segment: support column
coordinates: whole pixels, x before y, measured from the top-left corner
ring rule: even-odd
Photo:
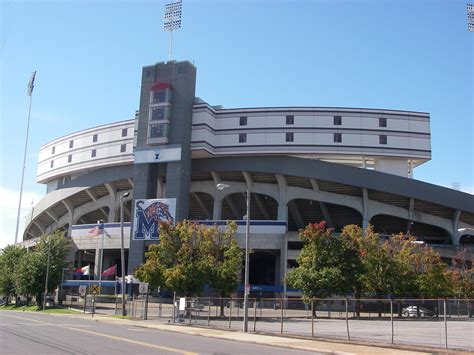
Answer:
[[[363,195],[363,214],[362,227],[364,230],[368,227],[370,223],[369,212],[369,203],[368,190],[365,188],[362,189]]]
[[[213,220],[219,220],[221,219],[222,201],[215,196],[214,198],[213,211]]]
[[[453,218],[453,226],[452,237],[453,245],[460,245],[459,240],[459,231],[458,233],[459,225],[459,219],[461,212],[460,210],[456,210],[454,213]]]
[[[100,253],[101,249],[100,248],[96,248],[95,251],[94,268],[94,279],[98,278],[99,276],[100,258]]]
[[[284,176],[279,174],[275,174],[278,184],[279,189],[278,210],[278,220],[285,220],[288,224],[288,211],[286,191],[287,184]]]

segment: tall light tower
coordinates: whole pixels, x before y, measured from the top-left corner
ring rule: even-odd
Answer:
[[[169,61],[172,57],[172,34],[174,30],[181,28],[182,3],[182,1],[180,0],[165,5],[164,22],[163,26],[163,30],[169,32]]]
[[[21,206],[21,202],[23,190],[24,176],[26,163],[26,159],[28,143],[29,132],[30,120],[31,111],[32,97],[34,87],[34,83],[36,74],[36,71],[34,71],[31,76],[28,86],[28,95],[30,98],[29,103],[29,107],[27,123],[26,137],[25,141],[22,173],[20,191],[18,207],[16,226],[15,237],[15,244],[17,244],[18,240],[19,225]]]
[[[472,4],[467,4],[467,11],[468,27],[468,31],[470,32],[474,32],[474,5]]]

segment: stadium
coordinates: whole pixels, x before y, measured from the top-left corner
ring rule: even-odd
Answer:
[[[195,220],[208,224],[223,224],[227,220],[236,220],[238,225],[237,241],[244,247],[247,189],[250,193],[250,284],[279,288],[288,269],[296,265],[296,259],[302,246],[298,238],[298,230],[308,224],[324,220],[337,234],[346,224],[372,225],[382,237],[401,232],[413,234],[419,241],[431,246],[447,261],[465,247],[471,256],[474,239],[474,195],[412,179],[414,169],[431,160],[430,113],[382,109],[327,107],[298,107],[226,108],[211,105],[195,96],[196,68],[189,62],[168,61],[144,67],[142,71],[140,103],[134,118],[87,129],[58,138],[41,146],[36,181],[46,185],[47,194],[36,204],[26,219],[22,245],[29,247],[42,235],[62,228],[73,241],[74,251],[71,257],[75,267],[90,265],[98,276],[102,243],[104,252],[102,271],[116,264],[120,276],[120,215],[123,210],[125,231],[126,265],[128,275],[142,262],[148,245],[158,241],[153,236],[153,226],[137,219],[145,215],[138,202],[168,201],[173,221]],[[105,224],[102,238],[89,233],[101,219]],[[135,229],[146,229],[141,237]],[[225,184],[225,190],[218,189],[217,184]]]

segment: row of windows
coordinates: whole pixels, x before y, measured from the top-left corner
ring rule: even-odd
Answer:
[[[333,125],[342,125],[342,116],[333,116]],[[287,115],[286,118],[286,124],[289,125],[293,125],[294,123],[294,115]],[[239,122],[240,126],[246,126],[247,124],[247,116],[241,116]],[[387,122],[386,118],[379,118],[379,127],[387,127]]]
[[[120,152],[122,153],[126,152],[126,144],[121,144],[120,148]],[[92,149],[91,152],[91,158],[96,157],[97,153],[97,151],[96,149]],[[68,163],[71,163],[72,161],[72,154],[68,155]],[[51,160],[50,163],[50,168],[53,168],[54,166],[54,160]]]
[[[127,137],[128,133],[128,128],[124,128],[123,130],[122,128],[121,136],[123,137]],[[97,142],[98,140],[98,134],[94,134],[92,137],[92,142]],[[69,148],[73,148],[74,146],[74,140],[70,140],[69,143]],[[55,146],[53,146],[52,149],[52,154],[55,154]]]
[[[342,133],[334,133],[333,137],[333,141],[336,143],[341,143],[342,141]],[[293,142],[294,140],[294,133],[292,132],[287,132],[285,138],[287,143],[288,142]],[[239,136],[239,143],[243,143],[247,142],[247,134],[245,133],[240,133]],[[379,135],[379,144],[387,144],[387,135]]]

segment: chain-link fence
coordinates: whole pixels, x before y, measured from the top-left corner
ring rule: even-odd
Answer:
[[[388,344],[405,344],[457,349],[474,350],[474,300],[460,299],[351,299],[347,298],[315,299],[306,303],[299,299],[259,299],[249,298],[248,306],[247,329],[251,332],[286,334],[311,337],[367,341]],[[173,305],[166,304],[168,312],[164,315],[162,306],[161,317],[168,318],[175,323],[239,330],[244,329],[244,299],[222,298],[181,298],[177,297]],[[149,309],[155,309],[161,306],[148,302]]]

